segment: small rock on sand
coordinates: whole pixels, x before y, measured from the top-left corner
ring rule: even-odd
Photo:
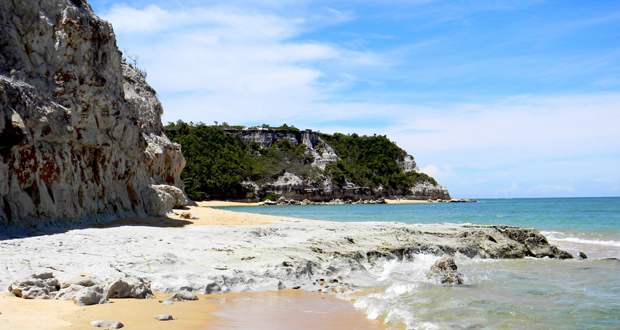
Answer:
[[[187,291],[181,291],[177,293],[176,294],[176,299],[180,301],[183,300],[198,300],[198,298],[194,293]]]
[[[91,321],[91,325],[95,327],[105,328],[114,329],[119,329],[124,327],[123,323],[118,322],[102,320]]]
[[[166,321],[173,320],[173,317],[170,315],[166,314],[163,314],[153,317],[157,320],[162,321]]]

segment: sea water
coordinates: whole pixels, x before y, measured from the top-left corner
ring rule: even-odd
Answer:
[[[555,199],[503,199],[481,200],[476,203],[440,203],[424,204],[244,207],[226,208],[236,211],[335,221],[395,221],[407,223],[452,223],[499,224],[538,228],[551,243],[575,255],[581,251],[588,256],[588,260],[562,260],[529,258],[513,260],[494,260],[456,256],[455,260],[465,280],[465,285],[439,285],[426,278],[426,272],[439,257],[430,255],[417,255],[411,262],[385,262],[375,275],[378,286],[360,290],[354,295],[356,307],[365,310],[370,318],[383,320],[389,328],[426,329],[620,329],[620,224],[620,198],[559,198]]]

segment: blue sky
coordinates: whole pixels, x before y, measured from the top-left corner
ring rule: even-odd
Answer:
[[[148,71],[148,82],[156,89],[165,109],[163,121],[225,122],[244,125],[287,124],[319,131],[386,135],[414,156],[420,168],[448,187],[453,197],[466,198],[585,196],[620,196],[620,4],[616,1],[570,1],[500,0],[456,1],[406,0],[311,1],[295,0],[183,1],[141,1],[91,0],[94,11],[114,25],[119,48],[140,56],[138,65]]]

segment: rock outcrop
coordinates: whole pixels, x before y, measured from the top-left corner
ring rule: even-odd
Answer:
[[[9,293],[17,297],[27,299],[46,299],[73,300],[76,305],[82,306],[108,303],[110,298],[123,298],[146,299],[154,298],[150,284],[141,278],[131,276],[113,277],[102,283],[97,283],[92,277],[78,277],[62,283],[52,273],[33,274],[26,278],[13,282],[8,288]],[[190,293],[185,292],[174,295],[173,298],[183,301],[183,297],[190,298],[184,300],[197,300],[196,296]]]
[[[164,134],[160,119],[162,108],[152,89],[137,70],[123,63],[111,24],[95,15],[85,0],[21,0],[23,1],[0,1],[0,226],[24,228],[59,222],[104,221],[129,216],[166,213],[169,207],[185,204],[180,172],[185,164],[178,145],[170,142]],[[175,194],[169,194],[170,189],[161,189],[161,185],[176,187]]]
[[[326,165],[335,163],[339,158],[334,149],[322,140],[318,133],[310,131],[282,130],[275,130],[263,128],[251,128],[249,129],[224,129],[225,133],[240,137],[242,141],[248,144],[252,142],[256,143],[262,148],[266,148],[270,147],[277,142],[284,139],[289,141],[292,145],[297,146],[303,144],[306,148],[306,152],[313,158],[312,166],[317,168],[324,169]]]
[[[348,181],[341,186],[334,185],[328,176],[319,174],[313,177],[303,176],[296,173],[284,172],[270,180],[260,183],[248,181],[244,182],[247,187],[251,187],[256,196],[264,196],[270,193],[274,193],[285,198],[299,200],[309,200],[315,202],[325,202],[340,199],[355,201],[388,198],[450,200],[450,194],[446,187],[428,182],[420,182],[406,191],[396,191],[382,187],[366,187]],[[306,154],[312,161],[309,166],[322,170],[328,165],[336,163],[340,158],[336,152],[318,133],[307,130],[303,131],[295,130],[271,129],[258,127],[241,129],[233,128],[223,128],[226,133],[239,137],[245,144],[257,143],[260,148],[270,148],[279,141],[286,140],[294,146],[304,145]],[[397,162],[401,172],[420,171],[413,157],[406,153]]]
[[[471,258],[572,258],[570,254],[550,245],[541,233],[531,228],[446,224],[408,224],[383,222],[346,223],[332,222],[287,222],[258,226],[193,226],[180,231],[154,227],[117,227],[101,229],[82,229],[54,235],[13,239],[0,241],[0,258],[5,265],[0,271],[0,288],[6,288],[18,278],[27,278],[31,274],[52,268],[61,283],[68,282],[81,272],[94,273],[101,278],[113,278],[122,273],[144,279],[155,291],[173,293],[184,291],[206,294],[274,290],[285,288],[299,288],[312,291],[337,289],[341,291],[360,286],[373,286],[377,276],[385,272],[386,263],[403,262],[420,269],[418,280],[428,281],[426,274],[432,263],[446,256],[451,256],[458,262]],[[50,258],[39,251],[54,251],[55,258]],[[89,246],[97,246],[97,250],[89,250]],[[339,281],[338,285],[331,283],[335,278]],[[444,269],[456,271],[449,266]]]

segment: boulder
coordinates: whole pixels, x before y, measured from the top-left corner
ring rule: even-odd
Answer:
[[[444,284],[463,284],[462,274],[457,271],[458,268],[453,258],[446,256],[439,260],[434,264],[432,266],[430,270],[427,274],[427,278],[432,279],[432,278],[436,279],[439,283]]]
[[[132,276],[125,276],[107,280],[103,286],[108,293],[108,298],[125,298],[148,299],[154,298],[151,288],[150,283],[141,278]]]
[[[103,304],[109,302],[108,297],[108,292],[99,286],[92,286],[88,287],[83,287],[73,295],[72,299],[76,305],[81,306],[100,304]]]
[[[9,286],[8,291],[18,297],[26,299],[53,299],[61,288],[59,281],[55,278],[54,278],[52,273],[42,273],[31,275],[31,277],[26,279],[16,281]]]

